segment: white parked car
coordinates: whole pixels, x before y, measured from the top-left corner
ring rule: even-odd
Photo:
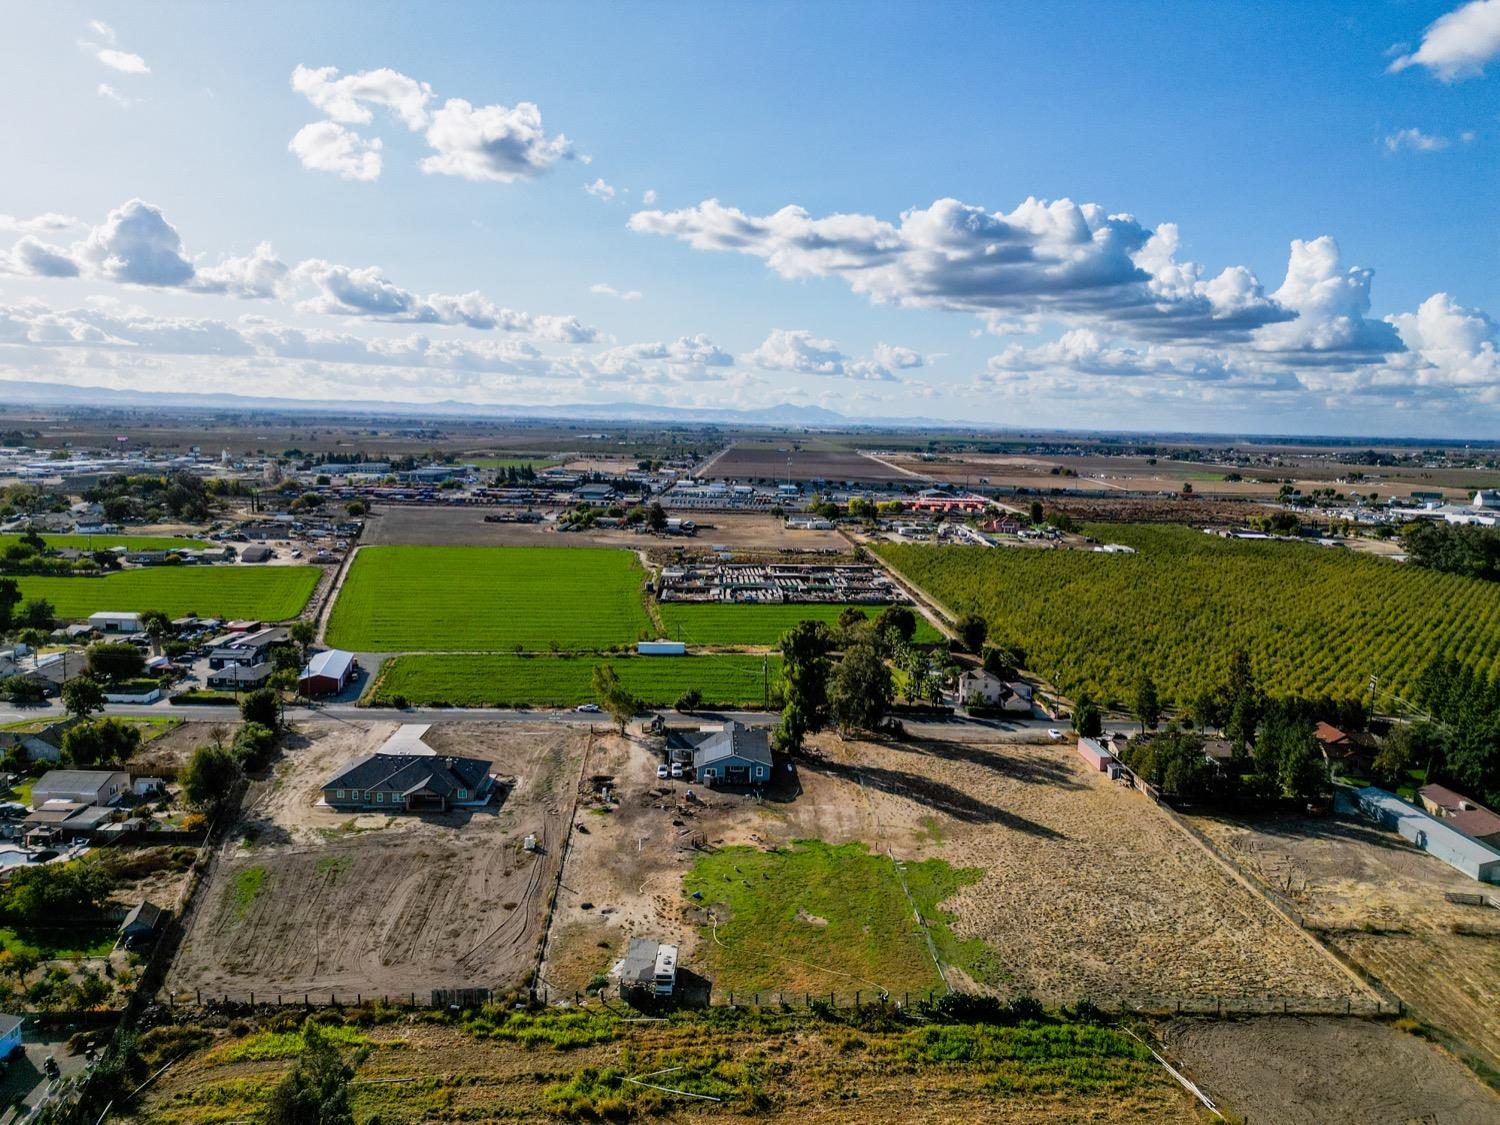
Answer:
[[[586,703],[577,706],[575,710],[580,713],[597,713],[601,712],[601,707],[593,703]]]
[[[1049,736],[1055,739],[1059,739],[1063,738],[1063,732],[1057,728],[1050,728],[1048,731]]]
[[[670,768],[670,776],[675,779],[679,779],[683,778],[684,774],[683,766],[679,763],[673,763]]]
[[[656,776],[657,774],[658,779],[667,779],[669,775],[668,767],[664,764],[657,766]]]

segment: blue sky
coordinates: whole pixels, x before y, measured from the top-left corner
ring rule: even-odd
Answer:
[[[5,4],[0,71],[7,76],[0,134],[10,173],[0,181],[0,378],[289,396],[514,403],[642,401],[701,406],[823,405],[853,416],[925,416],[1014,425],[1492,437],[1500,407],[1494,316],[1499,313],[1500,0],[1410,2],[1348,4],[252,5]]]

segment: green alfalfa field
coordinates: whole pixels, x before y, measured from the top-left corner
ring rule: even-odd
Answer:
[[[632,551],[603,548],[425,546],[378,546],[359,549],[339,594],[326,632],[329,644],[357,651],[503,651],[519,647],[531,651],[588,651],[627,645],[656,635],[643,603],[646,575]]]
[[[401,655],[385,662],[369,701],[380,706],[404,701],[411,705],[570,707],[597,700],[592,685],[592,668],[601,662],[614,668],[626,689],[646,706],[669,707],[691,688],[700,692],[703,707],[761,708],[769,692],[776,692],[781,678],[780,657],[773,655],[722,654],[695,656],[574,655],[491,653],[467,654],[434,654]]]
[[[304,608],[322,573],[316,566],[204,566],[192,565],[133,569],[92,577],[21,576],[16,579],[23,599],[47,599],[60,619],[83,619],[96,612],[161,610],[170,616],[197,615],[279,621],[296,617]]]

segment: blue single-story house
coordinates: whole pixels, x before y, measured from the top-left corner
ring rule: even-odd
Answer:
[[[773,762],[767,730],[750,728],[731,720],[720,731],[711,733],[696,744],[692,757],[694,777],[701,783],[710,785],[721,784],[761,786],[769,783],[772,776]]]

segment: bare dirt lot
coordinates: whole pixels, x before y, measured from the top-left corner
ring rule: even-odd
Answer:
[[[770,481],[893,482],[912,482],[914,475],[892,465],[860,453],[792,439],[776,443],[736,443],[714,459],[701,474],[711,479],[754,479]]]
[[[1482,1125],[1500,1119],[1500,1100],[1457,1060],[1433,1044],[1382,1023],[1349,1019],[1261,1017],[1228,1021],[1176,1021],[1158,1029],[1167,1051],[1207,1093],[1251,1123],[1274,1122],[1278,1125],[1320,1125],[1333,1121],[1386,1125],[1420,1122],[1432,1125]]]
[[[685,784],[657,782],[654,757],[642,743],[598,742],[583,775],[611,777],[621,804],[611,814],[584,813],[568,859],[548,956],[547,978],[555,989],[572,992],[619,957],[629,936],[647,934],[681,943],[684,965],[692,965],[699,932],[682,899],[682,875],[695,859],[690,842],[779,846],[800,839],[866,843],[906,859],[942,858],[958,868],[982,868],[984,876],[943,904],[960,938],[981,938],[993,952],[993,979],[976,982],[1006,994],[1028,993],[1053,1002],[1267,997],[1330,998],[1362,993],[1360,986],[1172,825],[1145,799],[1085,771],[1071,748],[1018,742],[1031,734],[975,731],[985,741],[917,741],[886,745],[819,735],[813,741],[816,755],[798,766],[799,796],[757,804],[744,796],[704,793],[707,806],[684,803]]]
[[[1500,1068],[1500,911],[1445,902],[1444,892],[1490,891],[1394,835],[1354,819],[1281,818],[1255,824],[1200,816],[1194,822],[1248,870],[1293,900],[1315,927],[1401,997],[1417,1015],[1486,1056],[1490,1065]]]
[[[170,989],[237,996],[336,992],[392,996],[440,987],[510,988],[523,982],[535,955],[588,731],[561,724],[455,724],[433,727],[426,740],[435,751],[489,759],[508,789],[503,801],[486,808],[423,816],[338,813],[319,804],[321,783],[353,759],[378,748],[396,727],[392,723],[310,722],[290,741],[270,780],[254,785],[239,831],[223,848],[187,922],[187,936],[167,982]],[[534,833],[543,846],[540,854],[526,853],[521,842]]]
[[[719,543],[736,549],[787,550],[847,550],[849,544],[835,531],[793,531],[786,528],[782,519],[766,514],[703,514],[692,517],[701,525],[697,537],[655,536],[622,529],[590,529],[578,532],[559,532],[554,524],[486,523],[483,516],[492,509],[419,506],[386,506],[368,519],[363,542],[375,545],[468,545],[582,547],[608,546],[662,550],[680,546],[690,551],[704,551]]]

